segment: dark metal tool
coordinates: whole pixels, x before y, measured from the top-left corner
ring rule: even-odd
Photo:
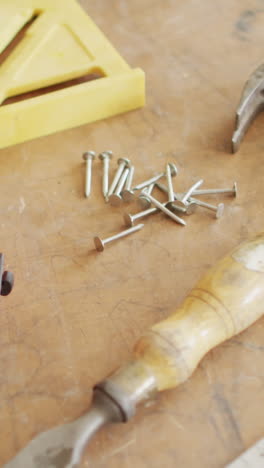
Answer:
[[[232,137],[232,152],[235,153],[239,148],[241,142],[247,130],[254,119],[259,112],[263,110],[264,106],[264,63],[253,72],[246,83],[244,88],[242,94],[236,115],[236,127]]]
[[[14,274],[8,271],[4,271],[4,256],[1,252],[0,254],[0,295],[5,296],[9,295],[11,292],[13,288],[14,282]]]
[[[79,468],[86,444],[97,430],[107,423],[124,423],[133,417],[139,404],[151,399],[157,392],[173,388],[188,379],[202,358],[210,349],[244,330],[263,315],[264,285],[264,233],[241,245],[224,258],[203,277],[185,300],[179,309],[173,311],[172,315],[160,323],[153,326],[137,343],[130,361],[95,388],[93,403],[88,413],[76,421],[45,432],[38,436],[11,461],[4,466],[7,468]]]

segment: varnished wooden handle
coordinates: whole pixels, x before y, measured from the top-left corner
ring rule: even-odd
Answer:
[[[192,373],[203,356],[216,345],[241,332],[258,319],[264,312],[264,233],[249,241],[244,243],[224,258],[203,277],[185,300],[180,308],[167,319],[156,325],[144,336],[140,340],[135,348],[135,360],[141,362],[145,370],[155,377],[157,387],[160,391],[173,387],[186,380]]]

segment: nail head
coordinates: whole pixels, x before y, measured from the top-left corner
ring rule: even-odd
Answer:
[[[99,237],[94,237],[94,243],[97,251],[101,252],[104,251],[104,245],[102,241]]]
[[[95,159],[96,155],[97,154],[93,151],[87,151],[89,152],[85,152],[83,155],[83,160],[86,161],[90,158],[93,160]]]

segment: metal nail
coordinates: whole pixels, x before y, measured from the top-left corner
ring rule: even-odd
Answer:
[[[234,196],[235,198],[237,195],[238,191],[236,182],[234,182],[232,189],[213,189],[197,190],[192,193],[192,195],[196,196],[197,195],[202,195],[219,194],[229,194]]]
[[[115,235],[105,239],[102,239],[98,237],[94,237],[94,241],[95,247],[97,251],[102,252],[104,249],[106,244],[111,243],[111,242],[121,238],[129,235],[140,230],[144,227],[144,224],[140,224],[121,232]]]
[[[155,184],[154,183],[146,187],[145,191],[141,193],[138,199],[138,202],[141,208],[146,209],[150,207],[151,203],[150,199],[148,197],[149,194],[150,196],[155,186]]]
[[[173,204],[174,205],[174,209],[180,208],[182,209],[186,209],[185,213],[188,214],[192,214],[195,208],[194,206],[190,205],[189,200],[189,198],[195,189],[202,185],[203,181],[202,179],[201,179],[192,186],[183,196],[180,194],[178,194],[178,196]]]
[[[158,183],[155,184],[157,188],[158,188],[163,192],[167,194],[168,194],[168,187],[165,185],[158,182]],[[175,192],[174,193],[174,200],[180,198],[182,194]]]
[[[193,214],[196,211],[197,207],[195,203],[191,203],[189,202],[184,204],[184,205],[179,201],[183,198],[184,194],[174,192],[174,199],[175,201],[173,203],[169,202],[166,203],[166,205],[171,211],[189,215]],[[168,189],[165,185],[158,183],[155,185],[162,191],[166,193],[168,193]]]
[[[153,195],[148,195],[149,200],[150,199],[154,206],[158,208],[162,211],[168,216],[176,222],[182,225],[186,225],[186,222],[179,217],[175,214],[173,213],[161,203],[153,197],[151,196]],[[145,192],[145,189],[142,191]]]
[[[191,203],[195,203],[197,205],[208,209],[215,212],[215,214],[216,218],[220,218],[223,214],[224,210],[224,205],[225,204],[221,203],[216,206],[209,204],[192,197],[190,200]]]
[[[126,213],[124,215],[125,226],[133,226],[136,220],[146,217],[152,214],[157,213],[160,211],[158,208],[149,208],[149,209],[142,211],[133,215]]]
[[[88,151],[83,154],[83,160],[85,161],[86,165],[86,170],[85,189],[85,195],[87,199],[90,196],[91,192],[92,172],[92,163],[96,156],[96,153],[93,151]]]
[[[166,175],[167,174],[163,172],[153,177],[133,187],[133,191],[137,191],[142,189],[152,184],[153,183],[155,183],[160,179]],[[169,164],[171,168],[171,173],[173,177],[177,175],[178,171],[178,170],[175,164],[173,163],[169,163]]]
[[[134,197],[134,193],[132,190],[132,184],[135,170],[135,166],[131,166],[130,168],[129,175],[128,175],[124,189],[121,194],[124,201],[126,202],[130,202]]]
[[[112,151],[104,151],[106,152],[102,152],[99,156],[99,158],[103,163],[103,178],[102,189],[103,195],[106,201],[108,201],[109,178],[109,170],[110,160],[112,159],[113,155]]]
[[[167,203],[167,205],[170,210],[176,213],[180,213],[182,214],[189,215],[193,214],[196,210],[197,209],[197,205],[193,202],[188,201],[184,207],[178,206],[174,203],[169,203],[169,207]]]
[[[184,206],[194,191],[203,184],[203,179],[200,180],[194,184],[190,188],[184,195],[180,200]]]
[[[125,158],[119,158],[118,161],[118,168],[115,175],[108,192],[108,198],[113,194],[117,186],[121,176],[125,168],[130,166],[130,160]]]
[[[129,168],[126,168],[123,173],[120,179],[116,189],[115,192],[108,197],[109,199],[109,203],[113,206],[119,206],[122,201],[122,198],[121,193],[123,189],[127,179],[129,172]]]
[[[172,178],[171,169],[169,164],[167,164],[166,169],[166,175],[168,191],[168,201],[167,206],[169,209],[170,205],[174,202],[174,192]]]

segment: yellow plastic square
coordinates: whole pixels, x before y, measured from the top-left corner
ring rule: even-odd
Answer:
[[[143,106],[145,102],[145,75],[141,69],[131,69],[75,0],[0,0],[0,53],[4,51],[17,34],[28,24],[22,39],[0,66],[0,148],[4,147],[37,137],[105,118]],[[28,98],[27,94],[37,90],[42,90],[43,94]],[[86,82],[84,76],[96,75],[99,79]],[[68,84],[63,89],[51,88],[62,83]],[[71,85],[76,78],[81,82]]]

